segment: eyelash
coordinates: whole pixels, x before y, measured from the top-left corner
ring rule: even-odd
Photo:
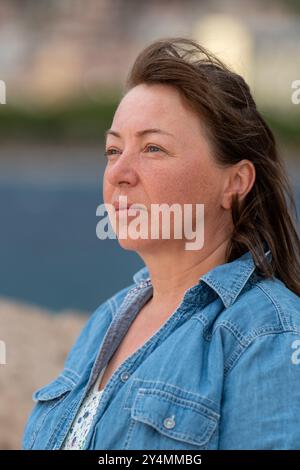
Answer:
[[[108,156],[117,155],[115,154],[109,153],[114,150],[118,150],[114,148],[111,149],[109,149],[104,152],[105,157],[106,156]],[[160,151],[164,151],[161,148],[155,145],[149,145],[145,147],[147,148],[152,147],[156,148]],[[153,153],[152,151],[151,153]],[[155,151],[154,153],[156,153]]]

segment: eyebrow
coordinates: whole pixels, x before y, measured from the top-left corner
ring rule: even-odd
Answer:
[[[135,135],[138,136],[142,136],[150,133],[154,133],[168,135],[172,137],[176,137],[174,135],[166,131],[156,128],[149,128],[151,129],[146,129],[138,131],[137,131]],[[113,135],[116,137],[121,138],[121,136],[118,132],[111,129],[105,131],[105,139],[106,139],[108,135]]]

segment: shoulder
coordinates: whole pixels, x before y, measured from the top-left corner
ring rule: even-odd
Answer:
[[[83,330],[87,330],[103,320],[103,318],[108,318],[109,321],[112,321],[117,314],[119,308],[123,302],[129,292],[134,286],[134,284],[125,287],[115,293],[106,300],[99,305],[91,315],[84,326]]]
[[[300,297],[286,287],[284,283],[277,278],[269,279],[249,280],[248,285],[232,305],[227,309],[225,309],[220,322],[230,322],[237,327],[244,337],[253,337],[268,332],[281,332],[294,330],[300,334]]]
[[[272,350],[271,346],[278,336],[282,347],[290,350],[293,338],[296,340],[300,338],[300,297],[287,288],[283,282],[276,278],[270,279],[259,279],[250,280],[245,288],[231,306],[223,310],[214,323],[211,334],[214,339],[222,342],[225,355],[225,376],[246,352],[258,348],[257,352],[261,349]]]
[[[103,337],[109,326],[118,312],[119,308],[125,299],[130,290],[133,288],[134,284],[132,284],[115,293],[106,300],[100,304],[90,316],[84,325],[75,341],[66,358],[64,367],[69,369],[78,368],[81,358],[92,357],[97,349],[99,343]]]

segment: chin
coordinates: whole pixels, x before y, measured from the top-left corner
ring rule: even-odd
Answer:
[[[122,248],[127,250],[139,252],[148,251],[152,251],[156,249],[160,246],[162,241],[161,240],[141,239],[143,238],[135,239],[130,238],[122,239],[121,239],[117,237],[119,244]]]

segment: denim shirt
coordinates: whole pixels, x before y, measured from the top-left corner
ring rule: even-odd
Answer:
[[[290,290],[278,279],[264,279],[258,274],[252,255],[248,252],[232,262],[219,265],[200,277],[197,284],[186,290],[179,306],[158,330],[117,368],[107,383],[86,442],[86,449],[102,450],[127,449],[182,450],[217,449],[300,449],[300,298]],[[133,320],[152,295],[153,289],[147,266],[133,276],[134,283],[118,292],[99,306],[86,323],[70,351],[59,375],[50,383],[35,391],[33,397],[35,404],[25,427],[22,445],[23,449],[60,449],[83,398],[118,347]],[[270,250],[264,254],[271,259]]]

